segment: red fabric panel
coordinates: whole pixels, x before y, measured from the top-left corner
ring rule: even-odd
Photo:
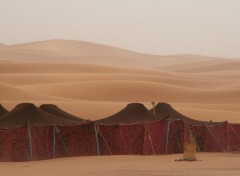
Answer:
[[[28,161],[30,158],[29,139],[28,136],[28,129],[26,124],[25,126],[21,127],[11,130],[0,130],[0,161]]]
[[[155,152],[155,154],[165,154],[166,152],[166,139],[167,133],[168,121],[164,120],[162,120],[160,121],[150,122],[146,123],[146,125],[150,134],[152,140],[152,144]],[[145,135],[144,152],[144,154],[153,154],[152,147],[148,137],[146,133]]]
[[[53,152],[53,127],[51,126],[31,126],[31,130],[32,148],[33,160],[41,160],[48,159],[52,158]]]
[[[196,141],[197,145],[197,151],[204,152],[202,151],[206,151],[205,146],[205,142],[207,131],[206,127],[204,126],[195,126],[189,125],[190,129],[191,132]]]
[[[213,126],[208,126],[207,129],[206,137],[205,141],[205,145],[204,147],[206,152],[222,152],[227,151],[227,123],[224,123],[219,125]]]
[[[191,126],[191,131],[196,140],[196,141],[198,145],[197,147],[198,151],[209,152],[220,152],[227,151],[227,123],[222,123],[224,124],[209,126]]]
[[[228,150],[229,152],[234,151],[238,151],[239,153],[240,149],[240,124],[233,124],[229,123],[228,126],[228,131],[227,135],[228,139]]]
[[[120,147],[125,144],[123,144],[123,139],[121,138],[120,131],[120,126],[118,125],[98,125],[98,130],[99,130],[98,134],[99,146],[100,151],[100,155],[116,155],[120,154]]]
[[[58,126],[59,131],[56,135],[56,151],[55,156],[57,157],[78,156],[90,156],[97,155],[96,142],[95,134],[94,125],[93,123],[88,123],[84,124],[75,126]]]
[[[182,153],[183,152],[184,140],[184,125],[183,121],[179,120],[174,120],[176,121],[172,121],[170,125],[169,135],[168,144],[168,154]]]
[[[143,152],[144,155],[150,155],[155,153],[155,151],[153,145],[152,139],[151,132],[147,124],[145,123],[143,123],[145,131],[144,136]]]
[[[124,125],[120,125],[120,135],[124,142],[124,144],[120,146],[119,153],[120,154],[132,154],[139,155],[143,154],[144,134],[145,135],[144,127],[143,127],[142,123],[138,124],[134,124]]]

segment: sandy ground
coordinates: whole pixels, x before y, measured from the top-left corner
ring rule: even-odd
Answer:
[[[182,154],[151,156],[109,156],[79,157],[56,159],[42,161],[26,162],[6,163],[2,162],[0,165],[1,175],[14,176],[33,176],[31,175],[40,176],[75,176],[79,175],[94,176],[155,176],[172,176],[170,175],[182,176],[238,176],[240,173],[239,161],[240,163],[240,154],[208,153],[198,153],[197,158],[202,161],[192,162],[177,162],[173,160],[182,158]]]

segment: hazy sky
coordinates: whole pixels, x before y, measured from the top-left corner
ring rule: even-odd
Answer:
[[[240,0],[0,0],[0,43],[10,44],[49,39],[67,39],[82,40],[111,45],[147,53],[164,54],[177,54],[181,53],[210,55],[211,56],[240,57]]]

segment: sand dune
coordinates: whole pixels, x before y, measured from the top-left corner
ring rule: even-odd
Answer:
[[[139,53],[124,49],[114,47],[101,44],[98,44],[85,41],[65,40],[60,40],[56,39],[54,40],[50,40],[21,44],[11,45],[7,47],[10,49],[29,49],[33,50],[38,49],[43,49],[55,51],[61,51],[67,53],[74,53],[83,56],[90,55],[97,56],[95,55],[110,56],[121,56],[134,57],[138,57],[140,54]]]
[[[3,84],[0,84],[0,93],[1,91],[0,97],[0,101],[11,101],[9,100],[17,101],[15,100],[21,101],[27,101],[44,100],[61,100],[61,98],[57,97],[44,95],[42,94],[29,92],[15,87]]]
[[[144,63],[151,55],[142,54],[135,52],[127,50],[104,45],[81,41],[65,40],[50,40],[48,41],[43,41],[24,44],[12,45],[5,47],[0,52],[0,57],[6,60],[16,61],[39,62],[39,61],[44,62],[55,62],[53,61],[62,62],[78,62],[83,63],[113,65],[118,66],[120,65],[125,66],[129,66],[129,62],[133,68],[137,66],[144,65]],[[136,58],[140,62],[136,62]]]
[[[224,59],[219,59],[216,63],[216,60],[202,61],[193,62],[181,64],[177,64],[172,66],[167,66],[159,68],[164,70],[178,72],[191,72],[196,73],[201,72],[209,72],[224,71],[228,71],[239,70],[240,66],[240,62],[239,60],[229,59],[230,60]]]
[[[225,61],[227,59],[220,58],[208,57],[196,55],[171,55],[169,56],[144,54],[124,49],[117,48],[109,46],[82,41],[66,40],[49,40],[47,41],[42,41],[22,44],[12,45],[8,45],[0,50],[0,60],[6,60],[22,62],[69,62],[89,64],[99,64],[135,68],[139,67],[144,68],[159,68],[161,71],[166,66],[168,71],[172,67],[174,68],[179,65],[183,66],[190,63],[190,65],[198,64],[203,62],[203,66],[207,62],[211,62],[215,63],[221,60]]]
[[[91,119],[99,119],[110,115],[122,109],[127,103],[134,102],[141,102],[151,109],[150,101],[168,102],[181,113],[200,120],[210,120],[219,121],[228,120],[231,122],[240,122],[240,112],[239,108],[240,102],[240,61],[236,59],[210,57],[195,55],[171,55],[169,56],[145,54],[104,45],[81,41],[61,40],[50,40],[37,42],[13,45],[0,45],[0,102],[10,110],[18,103],[23,102],[32,102],[38,105],[46,103],[53,103],[75,115],[85,117]]]
[[[240,70],[230,70],[228,71],[219,71],[211,72],[197,73],[197,75],[206,76],[208,76],[214,78],[214,77],[217,78],[225,78],[234,80],[238,81],[240,78]]]
[[[2,43],[0,43],[0,48],[3,47],[7,46],[6,45]]]
[[[114,73],[48,73],[44,74],[38,73],[31,74],[25,73],[0,74],[0,78],[2,82],[7,84],[14,85],[24,85],[39,84],[62,83],[93,81],[140,81],[145,82],[160,83],[178,86],[194,88],[205,89],[214,89],[231,87],[237,84],[235,79],[212,78],[194,77],[185,77],[178,74],[169,74],[162,72],[157,73],[159,74],[151,74],[151,72],[144,74],[144,71],[140,71],[135,73],[132,71],[128,73],[126,69],[123,69],[118,72]],[[104,67],[103,66],[103,70],[108,71]],[[113,68],[116,72],[118,70]],[[97,71],[95,69],[93,72]]]
[[[32,73],[30,74],[36,73],[40,73],[44,74],[49,73],[132,73],[156,75],[158,72],[157,70],[149,69],[135,69],[116,67],[103,65],[89,64],[66,63],[29,63],[9,62],[4,62],[0,64],[0,74],[9,74],[18,73],[16,74],[23,73]]]
[[[46,84],[31,86],[24,86],[20,87],[28,91],[38,92],[61,97],[85,100],[104,101],[143,101],[160,100],[168,102],[181,102],[190,103],[188,102],[197,103],[201,102],[210,103],[222,102],[225,103],[239,103],[240,97],[240,90],[208,90],[188,88],[186,87],[174,86],[166,84],[146,82],[134,81],[95,81],[93,82],[87,81],[79,83],[55,84]],[[186,97],[192,97],[189,99]]]

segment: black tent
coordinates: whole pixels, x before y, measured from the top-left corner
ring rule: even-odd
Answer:
[[[143,104],[137,103],[130,103],[123,109],[117,113],[113,115],[96,121],[96,123],[101,124],[128,124],[133,123],[144,122],[155,121],[159,119],[155,117],[154,117]]]
[[[33,104],[29,103],[23,103],[19,104],[12,110],[6,114],[0,117],[0,128],[13,128],[17,127],[22,126],[27,123],[28,121],[30,125],[35,125],[33,126],[40,125],[69,125],[76,124],[76,121],[64,119],[60,117],[50,114],[40,109]]]
[[[222,123],[224,122],[213,122],[201,121],[190,118],[182,114],[177,111],[169,104],[161,102],[162,103],[158,103],[155,107],[155,116],[159,119],[164,119],[170,117],[171,120],[183,120],[184,123],[195,125],[202,125],[209,124],[210,125]],[[154,114],[154,110],[152,109],[149,111],[153,114]]]
[[[39,107],[42,111],[43,110],[49,113],[63,118],[69,120],[71,120],[79,122],[89,122],[89,120],[86,120],[82,118],[75,116],[64,111],[57,106],[53,104],[43,104]]]
[[[0,104],[0,116],[2,116],[6,114],[7,113],[9,112]]]

